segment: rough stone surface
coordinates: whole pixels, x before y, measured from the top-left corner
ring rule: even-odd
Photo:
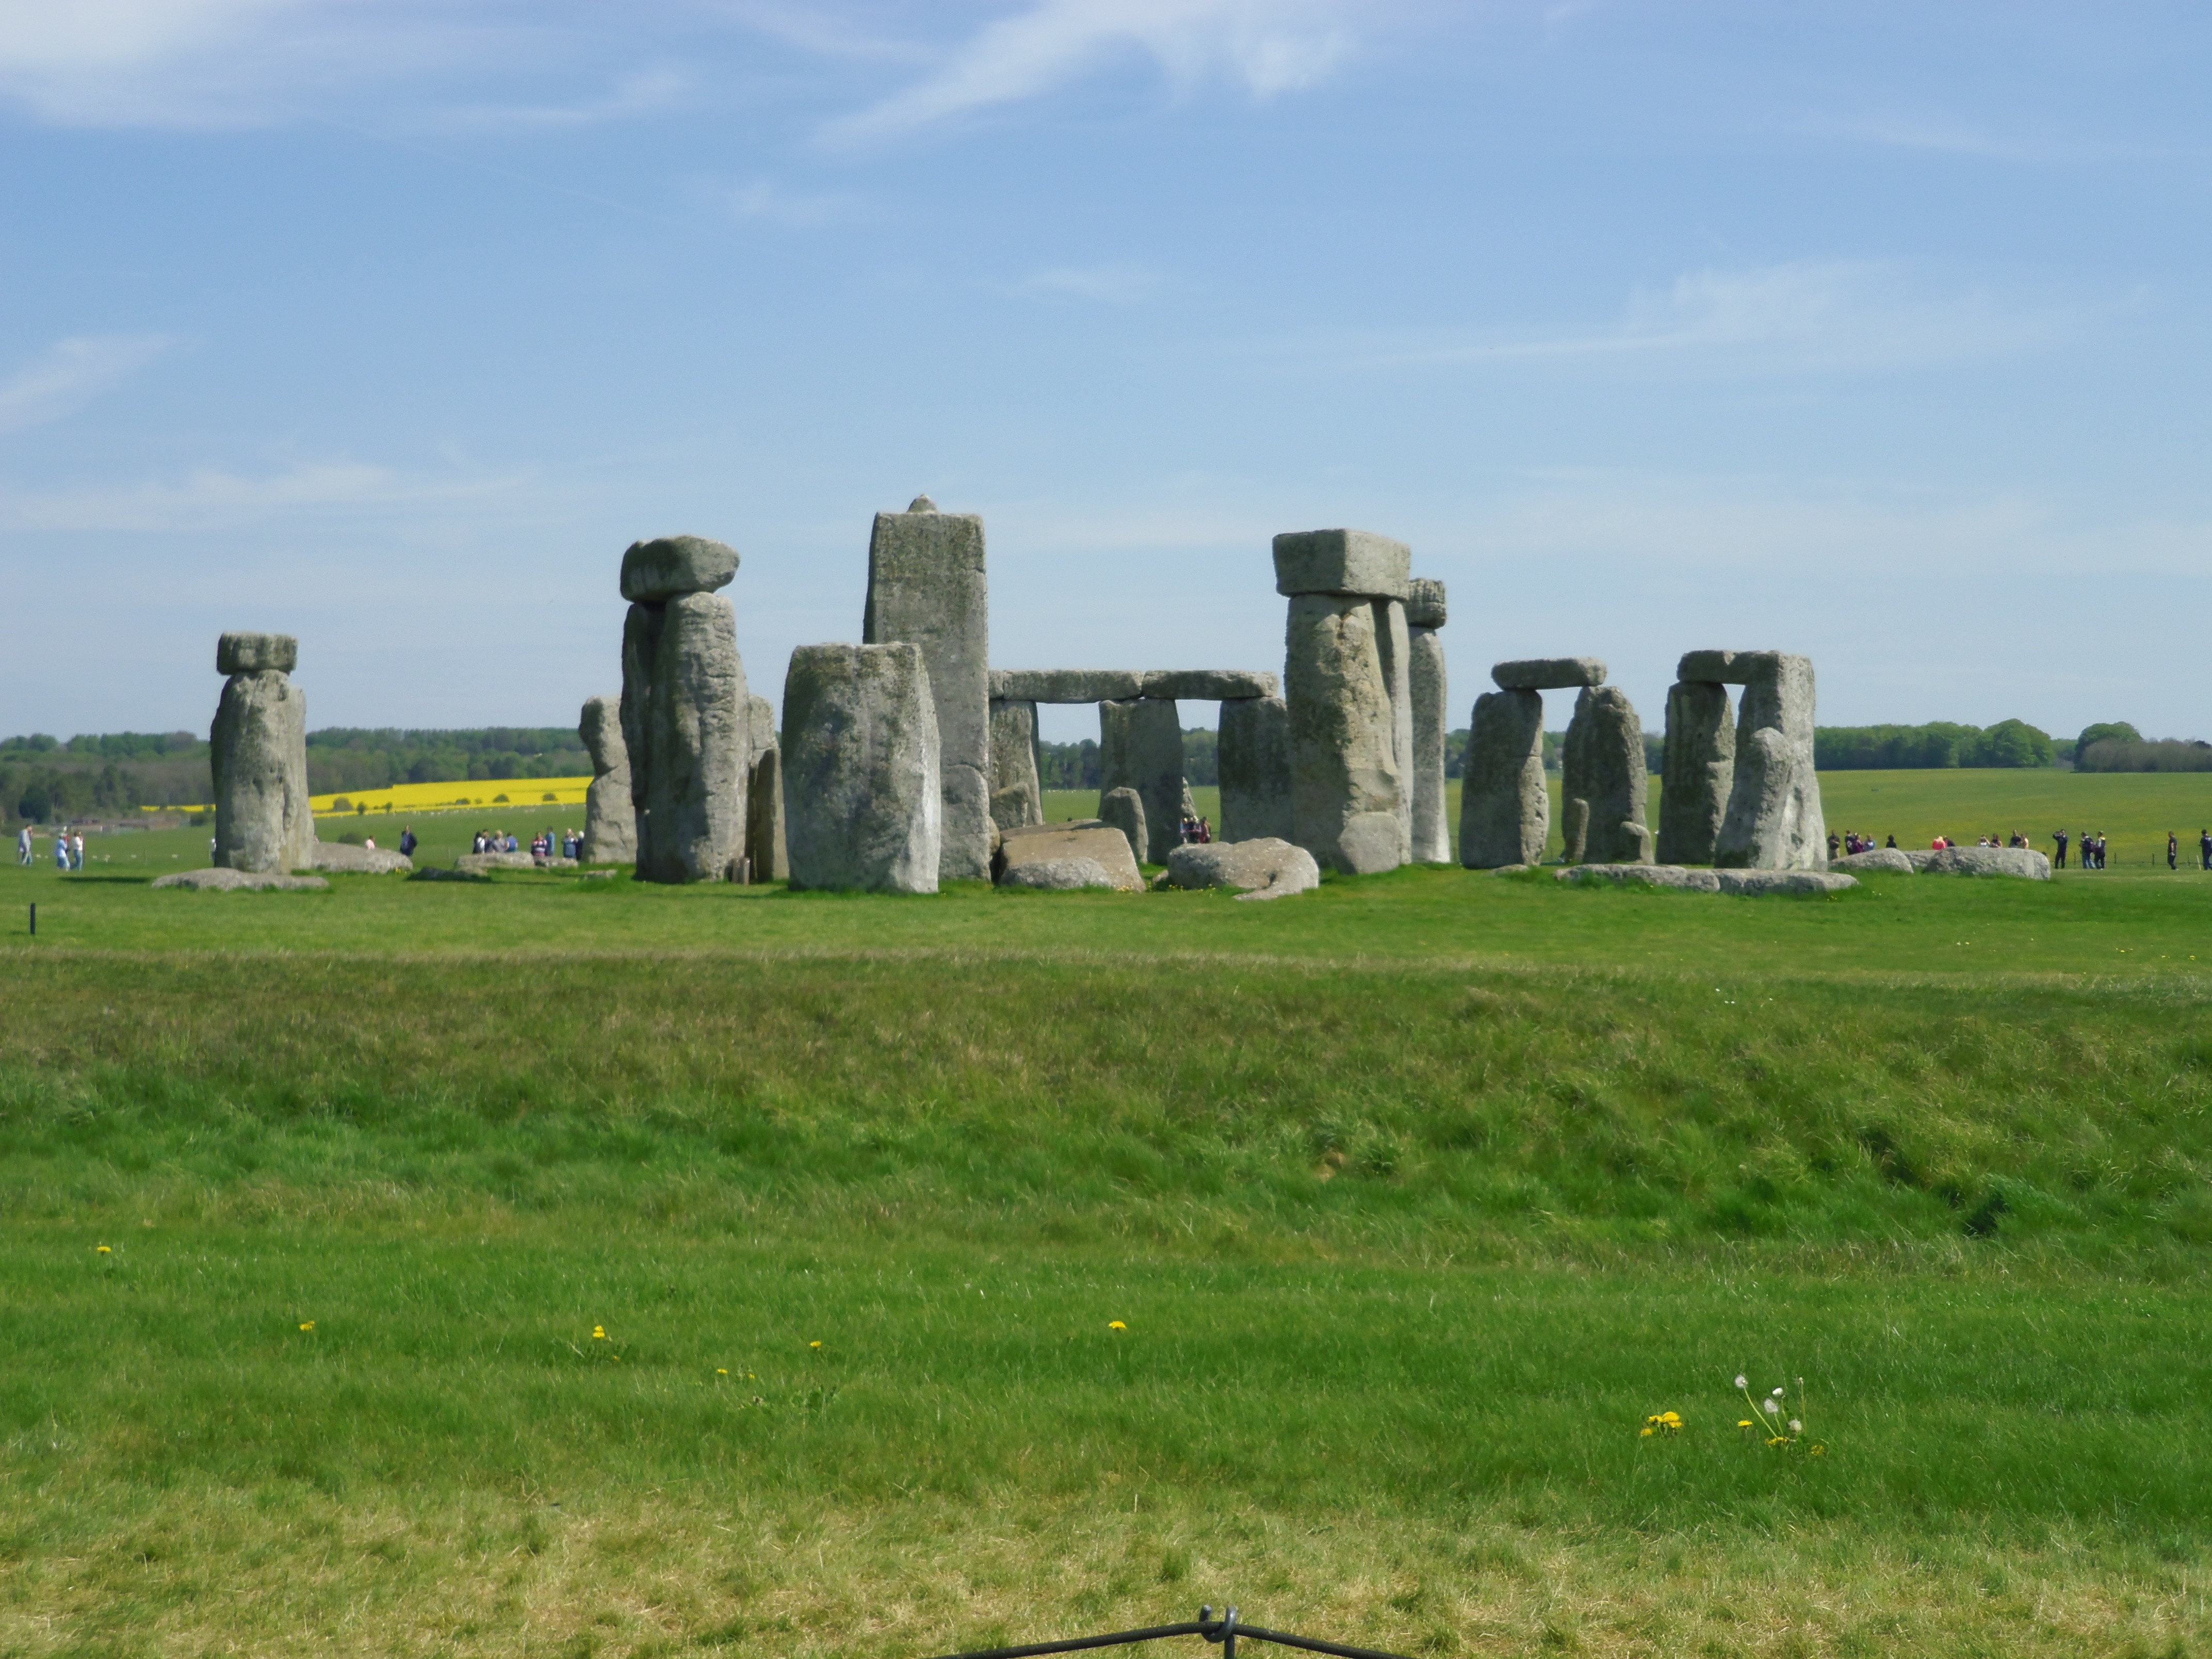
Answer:
[[[592,697],[584,703],[580,720],[580,736],[591,757],[595,778],[587,789],[582,860],[588,863],[631,863],[636,857],[636,807],[632,797],[632,781],[621,719],[620,694]]]
[[[625,629],[622,719],[636,814],[636,875],[641,879],[667,884],[733,879],[746,848],[747,802],[752,765],[750,696],[735,639],[734,613],[729,601],[715,592],[690,592],[661,605],[633,604]]]
[[[1626,693],[1616,686],[1587,686],[1579,696],[1565,739],[1562,754],[1562,795],[1565,799],[1588,803],[1587,827],[1579,858],[1571,855],[1569,862],[1651,863],[1653,856],[1650,834],[1645,824],[1648,784],[1641,723]]]
[[[999,700],[1066,704],[1134,699],[1142,694],[1143,672],[1093,669],[993,670],[987,681],[989,696]]]
[[[414,868],[412,859],[394,850],[356,846],[342,842],[325,842],[318,841],[313,849],[311,867],[319,871],[376,874],[411,872]]]
[[[1916,865],[1911,854],[1900,848],[1875,848],[1831,860],[1827,866],[1830,871],[1847,873],[1887,872],[1907,874],[1915,873]]]
[[[1736,666],[1737,659],[1745,653],[1725,650],[1697,650],[1684,653],[1678,661],[1677,681],[1698,683],[1741,684],[1744,675]]]
[[[621,569],[622,597],[634,603],[662,604],[684,594],[710,592],[726,586],[733,580],[740,561],[736,550],[722,543],[695,536],[684,535],[635,542],[625,551]]]
[[[1133,861],[1140,861],[1140,852],[1149,853],[1150,845],[1146,814],[1143,798],[1135,788],[1124,785],[1105,792],[1101,799],[1100,821],[1122,833],[1130,849]]]
[[[219,635],[216,671],[224,675],[270,672],[289,674],[296,668],[298,653],[296,637],[288,635],[245,631],[228,631]]]
[[[1184,890],[1229,887],[1238,889],[1247,896],[1274,898],[1309,890],[1319,885],[1320,867],[1308,851],[1285,840],[1269,837],[1236,842],[1220,842],[1179,847],[1169,856],[1166,884]]]
[[[1758,896],[1774,893],[1802,894],[1825,894],[1844,890],[1857,884],[1856,878],[1849,874],[1812,870],[1729,869],[1716,870],[1723,893],[1744,896]]]
[[[467,874],[483,875],[500,870],[531,871],[577,868],[577,860],[557,856],[541,860],[526,852],[519,851],[514,853],[497,852],[461,854],[455,859],[453,868]]]
[[[908,642],[921,647],[927,669],[939,738],[942,800],[939,878],[985,878],[990,867],[990,793],[988,612],[984,526],[978,515],[945,514],[927,508],[876,515],[871,538],[868,587],[863,621],[864,643]]]
[[[1556,878],[1572,881],[1606,882],[1618,884],[1639,885],[1707,892],[1722,891],[1721,876],[1711,869],[1693,869],[1671,865],[1607,864],[1585,864],[1554,872]]]
[[[1114,887],[1131,892],[1142,891],[1146,884],[1124,832],[1110,825],[1087,827],[1056,824],[1042,826],[1003,837],[994,862],[995,878],[1003,883],[1016,869],[1030,864],[1081,860],[1096,863]]]
[[[1813,665],[1807,657],[1778,653],[1737,653],[1729,670],[1745,676],[1737,720],[1735,760],[1727,811],[1715,849],[1716,866],[1736,868],[1825,871],[1827,860],[1826,833],[1814,763],[1815,684]]]
[[[1570,865],[1578,865],[1585,860],[1591,805],[1586,799],[1569,798],[1562,800],[1563,861]]]
[[[1664,864],[1711,864],[1734,781],[1735,729],[1727,690],[1718,683],[1683,682],[1671,687],[1668,696],[1656,858]]]
[[[782,759],[791,883],[794,888],[841,888],[920,893],[938,891],[944,804],[930,678],[920,645],[900,643],[872,646],[826,645],[800,647],[792,654],[783,699]]]
[[[1407,600],[1408,624],[1412,627],[1435,629],[1445,625],[1448,613],[1446,587],[1443,580],[1429,578],[1413,578],[1409,580]]]
[[[1999,875],[2047,881],[2052,875],[2048,855],[2029,848],[1973,847],[1948,848],[1932,852],[1919,867],[1928,874]]]
[[[1119,787],[1134,788],[1142,801],[1147,843],[1145,862],[1164,864],[1168,853],[1180,842],[1179,828],[1184,789],[1182,740],[1176,703],[1167,700],[1141,699],[1101,703],[1101,817],[1106,817],[1105,799]]]
[[[749,722],[753,757],[746,799],[745,869],[750,880],[757,883],[787,879],[789,872],[782,785],[780,743],[772,705],[763,696],[749,696]]]
[[[1022,863],[1010,866],[998,882],[999,886],[1051,890],[1072,890],[1087,889],[1118,890],[1121,885],[1103,866],[1089,857],[1063,857]]]
[[[1276,696],[1280,694],[1278,676],[1267,671],[1231,670],[1154,670],[1141,673],[1139,696],[1150,698],[1213,702]]]
[[[1495,664],[1492,671],[1492,681],[1503,690],[1537,690],[1601,686],[1606,682],[1607,670],[1604,661],[1593,657],[1510,660]]]
[[[990,704],[990,759],[993,821],[1000,830],[1042,821],[1042,792],[1037,757],[1036,703],[1024,700],[995,699]]]
[[[1480,695],[1474,704],[1463,772],[1460,839],[1461,861],[1468,869],[1501,868],[1536,864],[1540,860],[1549,830],[1549,798],[1542,762],[1543,702],[1534,690],[1498,690]]]
[[[477,883],[489,881],[489,876],[469,871],[434,866],[416,869],[407,879],[411,882],[434,882]],[[611,871],[595,873],[613,875]]]
[[[1290,839],[1292,833],[1292,767],[1288,708],[1279,696],[1224,701],[1221,705],[1217,748],[1221,820],[1218,831],[1223,840],[1238,842],[1267,838]]]
[[[1404,667],[1404,653],[1389,662],[1394,617],[1402,629],[1403,606],[1395,601],[1299,593],[1290,600],[1286,632],[1286,694],[1292,762],[1292,836],[1324,866],[1363,874],[1393,868],[1404,861],[1409,839],[1411,787],[1402,761],[1411,743],[1401,745],[1392,684]]]
[[[225,683],[210,734],[210,762],[216,806],[215,866],[251,872],[279,872],[311,867],[316,837],[309,801],[305,748],[306,710],[304,695],[282,671],[266,670],[234,674]]]
[[[1328,595],[1405,599],[1410,578],[1410,549],[1404,544],[1373,532],[1346,529],[1329,529],[1279,534],[1272,541],[1278,592],[1285,596]]]
[[[1413,626],[1409,630],[1413,778],[1410,857],[1413,862],[1440,864],[1452,860],[1451,839],[1448,824],[1445,765],[1448,688],[1443,648],[1434,628]]]
[[[1402,600],[1375,601],[1378,644],[1392,708],[1392,738],[1401,787],[1396,816],[1399,825],[1398,861],[1401,864],[1412,860],[1415,775],[1415,718],[1412,690],[1413,658],[1411,634]]]
[[[250,872],[226,867],[212,868],[175,872],[158,878],[150,884],[156,889],[185,889],[200,890],[327,890],[331,884],[319,876],[297,876],[277,872]]]

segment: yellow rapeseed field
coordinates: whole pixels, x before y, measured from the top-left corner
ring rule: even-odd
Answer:
[[[319,817],[354,813],[363,809],[369,812],[417,811],[508,804],[518,805],[534,804],[575,805],[583,803],[591,780],[589,776],[560,778],[444,781],[395,785],[386,787],[314,795],[310,798],[311,811]],[[212,811],[210,804],[193,807],[148,809],[168,811]]]

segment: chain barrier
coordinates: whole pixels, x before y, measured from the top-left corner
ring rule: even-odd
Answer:
[[[1025,1659],[1194,1636],[1222,1648],[1221,1659],[1235,1659],[1239,1639],[1261,1642],[1343,1659],[1402,1659],[1385,1652],[1240,1624],[1238,1609],[1232,1605],[1218,1619],[1210,1605],[1200,1607],[1197,1620],[1039,1644],[1006,1647],[945,1656],[942,1659]]]

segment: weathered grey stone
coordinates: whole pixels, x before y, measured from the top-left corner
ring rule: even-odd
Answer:
[[[1535,690],[1602,686],[1608,672],[1604,661],[1592,657],[1510,660],[1495,664],[1491,675],[1499,689]]]
[[[625,551],[621,569],[622,597],[635,603],[662,604],[684,594],[711,592],[728,585],[734,578],[740,559],[735,550],[720,542],[688,534],[635,542]]]
[[[995,699],[990,704],[990,759],[993,821],[1001,829],[1042,821],[1042,792],[1037,759],[1036,703],[1023,700]]]
[[[485,875],[500,870],[529,871],[576,868],[578,861],[563,857],[540,859],[526,852],[519,851],[461,854],[455,859],[453,868],[467,874]]]
[[[1412,627],[1433,629],[1445,626],[1448,611],[1445,584],[1441,580],[1417,577],[1409,579],[1407,599],[1408,625]]]
[[[747,793],[744,869],[750,882],[763,883],[787,879],[789,872],[784,809],[780,741],[771,703],[757,695],[748,697],[749,721],[753,757]]]
[[[150,885],[156,889],[182,889],[201,890],[327,890],[331,884],[320,876],[301,876],[276,872],[247,872],[227,866],[173,872],[156,878]]]
[[[1140,677],[1139,696],[1156,699],[1184,699],[1213,702],[1277,696],[1279,693],[1278,677],[1271,672],[1239,670],[1146,671]]]
[[[1715,871],[1723,893],[1743,896],[1759,896],[1775,893],[1796,894],[1828,894],[1856,886],[1856,878],[1848,874],[1803,869],[1786,870],[1723,868]]]
[[[1141,696],[1145,674],[1138,671],[1091,669],[1052,669],[1045,670],[994,670],[988,678],[988,694],[993,699],[1058,704],[1069,704],[1133,699]]]
[[[748,795],[752,769],[750,699],[735,640],[734,612],[728,600],[715,592],[689,592],[662,605],[633,604],[626,623],[622,720],[636,814],[636,875],[645,881],[683,883],[733,879],[745,852]]]
[[[1064,857],[1022,863],[1010,866],[998,882],[999,886],[1051,890],[1073,890],[1086,889],[1115,890],[1121,886],[1103,866],[1089,857]]]
[[[920,645],[899,643],[873,646],[824,645],[800,647],[792,656],[783,695],[782,753],[791,886],[933,893],[938,890],[944,803],[931,682]]]
[[[1401,786],[1395,815],[1400,827],[1398,861],[1401,865],[1413,859],[1413,829],[1415,787],[1414,712],[1412,689],[1413,659],[1411,633],[1402,600],[1376,600],[1377,641],[1392,708],[1392,739]]]
[[[1148,846],[1145,862],[1164,864],[1169,851],[1180,843],[1179,826],[1184,787],[1182,738],[1176,703],[1167,700],[1141,699],[1103,702],[1099,707],[1101,726],[1101,817],[1108,817],[1105,801],[1116,787],[1133,787],[1142,800]]]
[[[636,857],[636,806],[632,798],[632,782],[621,719],[620,695],[589,697],[582,707],[579,732],[592,761],[595,778],[586,792],[582,860],[587,863],[631,863]]]
[[[1226,700],[1221,705],[1217,750],[1222,839],[1235,842],[1271,838],[1288,840],[1292,834],[1292,768],[1288,708],[1280,696]]]
[[[1404,861],[1409,842],[1411,790],[1404,763],[1411,737],[1401,746],[1393,683],[1401,684],[1406,654],[1399,648],[1395,664],[1385,656],[1401,638],[1403,605],[1395,601],[1300,593],[1290,599],[1286,632],[1286,695],[1292,753],[1292,838],[1324,866],[1362,874],[1393,868]]]
[[[412,872],[414,866],[412,859],[392,850],[318,841],[311,852],[311,867],[318,871],[376,874]]]
[[[1829,871],[1847,873],[1885,872],[1907,874],[1916,873],[1916,866],[1912,856],[1900,848],[1875,848],[1829,860]]]
[[[1447,815],[1445,761],[1447,679],[1444,656],[1440,640],[1433,627],[1418,626],[1409,629],[1413,777],[1410,856],[1413,862],[1437,864],[1450,862],[1452,855]]]
[[[1142,891],[1146,884],[1124,832],[1112,826],[1048,825],[1004,836],[994,861],[994,877],[1003,883],[1015,870],[1027,865],[1077,860],[1094,861],[1114,887],[1131,892]]]
[[[1671,687],[1668,696],[1656,858],[1669,864],[1711,864],[1735,776],[1735,730],[1728,694],[1723,684],[1685,681]]]
[[[228,631],[218,636],[217,672],[225,675],[270,672],[289,674],[296,666],[298,653],[296,637],[288,635],[245,631]]]
[[[1549,797],[1542,762],[1543,702],[1534,690],[1500,690],[1481,694],[1474,703],[1463,771],[1461,829],[1461,860],[1467,868],[1481,869],[1534,865],[1540,860],[1549,830]]]
[[[1605,864],[1652,862],[1651,836],[1645,824],[1648,784],[1641,722],[1626,694],[1619,687],[1586,686],[1578,697],[1562,750],[1562,794],[1565,800],[1587,802],[1587,824],[1579,858],[1571,853],[1569,861]]]
[[[406,878],[410,882],[475,884],[490,881],[489,876],[473,872],[438,866],[419,868]],[[613,872],[594,872],[611,876]]]
[[[1124,785],[1105,791],[1102,798],[1099,820],[1121,832],[1127,842],[1133,862],[1142,862],[1142,854],[1149,853],[1150,844],[1147,818],[1143,798],[1135,788]]]
[[[215,866],[248,872],[268,873],[308,868],[313,863],[315,834],[309,799],[305,749],[306,713],[304,694],[279,670],[235,672],[225,683],[210,732],[210,761],[216,810]]]
[[[1585,860],[1590,816],[1590,804],[1585,798],[1564,798],[1562,803],[1563,860],[1568,865],[1578,865]]]
[[[1824,871],[1827,860],[1826,834],[1814,762],[1815,684],[1810,659],[1777,652],[1739,653],[1729,667],[1746,676],[1737,720],[1735,761],[1727,811],[1715,849],[1716,866],[1737,868]]]
[[[1373,532],[1346,529],[1328,529],[1279,534],[1272,541],[1278,592],[1285,596],[1332,595],[1404,600],[1410,578],[1410,549],[1404,544]]]
[[[2032,879],[2049,880],[2052,874],[2048,855],[2034,849],[2013,848],[1958,847],[1932,852],[1920,868],[1927,873],[2015,877]]]
[[[1626,885],[1638,885],[1715,893],[1723,890],[1720,874],[1709,869],[1693,869],[1671,865],[1620,864],[1584,864],[1554,872],[1556,879]]]
[[[863,622],[864,643],[909,642],[922,649],[939,733],[941,792],[940,879],[985,878],[990,868],[990,780],[988,588],[984,526],[980,515],[941,514],[932,506],[920,506],[903,514],[877,514],[871,537],[868,589]]]
[[[1697,650],[1684,653],[1678,661],[1677,681],[1690,683],[1741,684],[1744,676],[1735,665],[1741,653],[1728,650]]]
[[[1169,855],[1166,884],[1186,890],[1229,887],[1239,889],[1241,896],[1273,898],[1310,890],[1320,884],[1320,867],[1307,850],[1279,838],[1262,838],[1237,842],[1218,842],[1180,846]]]

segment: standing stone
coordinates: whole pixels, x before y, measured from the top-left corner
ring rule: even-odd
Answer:
[[[1657,860],[1670,866],[1712,864],[1732,786],[1735,740],[1727,687],[1718,683],[1684,681],[1671,687],[1668,702]]]
[[[1577,797],[1563,799],[1563,862],[1571,866],[1585,862],[1590,817],[1590,803],[1587,799]]]
[[[781,748],[772,706],[766,698],[752,695],[749,699],[749,720],[753,758],[747,796],[746,869],[749,880],[762,883],[787,879],[789,872],[783,800]]]
[[[1439,580],[1411,578],[1406,610],[1408,627],[1412,737],[1411,860],[1432,864],[1450,862],[1451,848],[1447,817],[1445,766],[1447,681],[1443,653],[1437,634],[1447,616],[1445,586]]]
[[[1043,822],[1042,793],[1036,749],[1036,703],[1029,701],[995,699],[990,702],[991,811],[994,823],[1001,830]]]
[[[1279,696],[1223,701],[1220,707],[1218,753],[1221,819],[1219,839],[1231,842],[1265,839],[1290,840],[1292,828],[1291,754],[1287,704]]]
[[[939,738],[944,805],[939,878],[989,879],[992,836],[987,586],[984,526],[979,515],[940,514],[926,495],[902,514],[878,514],[873,523],[862,640],[868,645],[906,641],[920,647],[927,666]]]
[[[943,792],[931,678],[918,644],[825,645],[800,647],[792,655],[785,689],[781,754],[787,788],[790,883],[794,889],[856,889],[920,894],[937,892],[942,857]]]
[[[1121,832],[1128,842],[1133,860],[1141,865],[1149,848],[1146,813],[1142,798],[1133,787],[1119,786],[1103,793],[1098,816],[1104,824]]]
[[[1412,687],[1412,644],[1406,604],[1395,599],[1376,602],[1377,643],[1391,705],[1392,742],[1401,785],[1395,814],[1399,826],[1398,864],[1412,860],[1414,789],[1414,715]]]
[[[1542,734],[1544,708],[1541,694],[1529,689],[1486,692],[1475,700],[1463,769],[1461,830],[1461,860],[1466,868],[1487,869],[1540,862],[1549,831],[1549,795],[1543,766]]]
[[[282,634],[225,633],[218,641],[217,668],[228,676],[210,735],[216,811],[214,867],[252,873],[277,874],[314,867],[315,834],[309,799],[305,747],[305,696],[288,678],[297,659],[296,639]]]
[[[636,814],[636,874],[640,879],[669,883],[732,880],[746,853],[747,804],[752,762],[749,691],[736,644],[733,610],[726,599],[704,589],[678,590],[677,585],[690,580],[720,586],[732,579],[738,562],[735,550],[706,538],[685,537],[635,544],[624,555],[622,586],[635,599],[624,625],[622,723]]]
[[[1823,871],[1826,866],[1826,826],[1814,763],[1815,687],[1813,665],[1805,656],[1769,652],[1735,653],[1732,670],[1743,675],[1744,690],[1738,714],[1733,781],[1713,862],[1720,867]]]
[[[594,778],[586,793],[585,831],[581,856],[583,863],[630,863],[636,856],[635,809],[632,798],[632,780],[621,724],[621,698],[619,695],[592,696],[583,704],[579,732],[592,762]]]
[[[1184,788],[1182,737],[1177,703],[1170,700],[1146,698],[1100,703],[1102,817],[1105,796],[1121,786],[1134,789],[1143,803],[1147,847],[1141,861],[1164,865],[1169,852],[1181,842],[1179,830]]]
[[[1649,864],[1653,860],[1652,839],[1645,823],[1648,782],[1640,720],[1625,693],[1615,686],[1595,686],[1581,691],[1563,744],[1562,792],[1565,800],[1587,802],[1586,833],[1580,851],[1571,848],[1569,861],[1610,864]]]

